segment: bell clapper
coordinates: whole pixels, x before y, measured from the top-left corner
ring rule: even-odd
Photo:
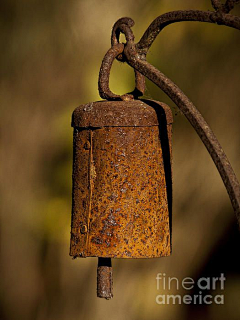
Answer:
[[[97,297],[102,298],[104,298],[108,300],[112,298],[113,296],[113,288],[112,269],[111,258],[103,258],[99,257],[98,259],[97,278]]]

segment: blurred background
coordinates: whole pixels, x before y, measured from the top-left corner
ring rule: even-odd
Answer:
[[[134,31],[137,41],[154,18],[168,11],[180,9],[193,9],[212,10],[210,0],[157,0],[102,0],[1,0],[0,7],[1,74],[0,84],[1,132],[1,281],[0,320],[35,319],[39,320],[120,319],[148,320],[163,319],[240,319],[239,293],[240,289],[239,235],[235,217],[228,196],[218,173],[204,146],[191,126],[165,94],[147,80],[146,97],[162,101],[170,105],[174,114],[173,145],[173,251],[170,258],[131,260],[117,259],[113,260],[114,280],[114,299],[107,301],[96,298],[96,258],[72,260],[69,256],[71,205],[72,137],[71,118],[72,111],[79,105],[100,99],[97,88],[98,74],[102,58],[110,46],[111,28],[117,19],[124,16],[132,17],[135,21]],[[148,55],[148,60],[178,84],[199,109],[217,136],[239,179],[240,137],[240,32],[226,27],[194,22],[182,22],[167,27],[158,37]],[[223,272],[226,278],[224,293],[224,305],[157,305],[155,296],[167,293],[157,289],[156,278],[158,272],[177,278],[191,277],[196,280],[203,276],[218,277]],[[133,71],[127,65],[114,62],[110,83],[112,91],[121,94],[133,89],[134,82]],[[240,15],[239,7],[232,12]],[[169,293],[177,294],[174,286]],[[188,292],[179,290],[177,293],[184,294]]]

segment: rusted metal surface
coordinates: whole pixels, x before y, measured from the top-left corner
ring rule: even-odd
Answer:
[[[107,258],[100,258],[98,259],[97,278],[97,297],[102,298],[104,298],[108,300],[112,298],[113,298],[113,281],[112,270],[111,259]]]
[[[224,5],[221,1],[222,0],[211,0],[212,5],[215,10],[222,13],[229,13],[234,7],[238,2],[239,4],[239,0],[227,0]]]
[[[72,126],[80,128],[87,128],[91,127],[95,128],[104,127],[131,127],[158,126],[159,122],[158,116],[157,111],[159,114],[162,110],[157,110],[156,113],[157,106],[161,106],[159,109],[164,109],[167,119],[167,123],[172,123],[172,114],[170,109],[165,103],[155,102],[155,108],[146,101],[148,100],[133,100],[128,102],[122,101],[110,101],[112,102],[101,101],[79,106],[79,107],[74,110],[72,118]]]
[[[89,193],[89,172],[90,138],[90,130],[81,130],[75,127],[74,131],[73,142],[73,186],[72,209],[71,232],[71,242],[70,255],[75,256],[76,249],[74,248],[81,247],[83,252],[87,242],[88,220],[88,209],[90,204]],[[78,251],[77,255],[81,256],[81,251]]]
[[[121,49],[121,55],[116,57],[121,61],[126,62],[138,72],[152,81],[171,98],[187,118],[198,134],[212,158],[220,174],[228,193],[240,228],[240,185],[229,161],[216,137],[207,123],[201,114],[187,96],[179,89],[177,85],[146,61],[146,55],[150,47],[161,30],[168,25],[176,22],[187,21],[194,21],[214,23],[231,27],[240,30],[240,17],[228,14],[239,1],[227,0],[223,5],[220,0],[212,0],[212,4],[215,10],[214,12],[208,11],[208,12],[196,10],[179,11],[175,11],[164,14],[155,19],[150,25],[139,42],[136,45],[133,40],[135,38],[130,28],[134,25],[134,21],[130,18],[121,18],[115,24],[112,33],[111,44],[112,42],[112,51],[116,47],[120,46],[119,41],[120,31],[126,35],[127,42]],[[102,83],[101,87],[103,90],[99,90],[100,96],[112,100],[114,95],[109,88],[109,78],[105,74],[100,72],[99,77]],[[107,66],[108,56],[108,52],[104,58],[103,64],[105,69],[110,72],[111,66]],[[107,92],[103,89],[107,87]]]
[[[145,101],[120,102],[99,102],[77,108],[73,113],[74,139],[73,192],[72,230],[70,254],[74,257],[85,257],[90,256],[120,258],[145,258],[167,256],[171,253],[171,242],[169,214],[171,203],[171,131],[172,117],[170,109],[164,104],[152,101]],[[162,149],[168,150],[169,156],[163,155]]]

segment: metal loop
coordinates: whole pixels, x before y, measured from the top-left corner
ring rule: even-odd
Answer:
[[[142,74],[135,70],[135,88],[132,92],[122,95],[117,95],[112,92],[109,87],[109,82],[110,72],[114,59],[124,62],[125,61],[124,50],[125,46],[119,42],[120,33],[123,33],[125,35],[127,43],[131,42],[134,46],[134,35],[131,29],[135,22],[130,18],[120,18],[114,25],[112,31],[111,41],[112,47],[108,51],[104,57],[102,63],[100,70],[99,75],[98,87],[101,98],[109,100],[131,100],[138,97],[143,95],[145,90],[145,78]]]
[[[111,42],[111,46],[113,46],[119,44],[120,33],[122,33],[125,35],[127,42],[129,41],[134,42],[134,36],[132,31],[131,28],[135,24],[133,20],[131,18],[125,17],[124,18],[120,18],[114,25],[112,29]],[[125,62],[124,56],[121,54],[119,54],[116,58],[118,61]]]
[[[113,46],[119,43],[120,32],[124,33],[126,37],[127,41],[132,37],[133,37],[132,41],[133,40],[134,41],[134,36],[131,29],[130,28],[134,26],[135,23],[133,19],[126,17],[122,18],[119,18],[121,19],[117,20],[112,29],[111,42],[111,46]],[[123,25],[128,27],[128,29],[122,30],[121,29]]]
[[[122,95],[117,95],[112,92],[109,87],[109,85],[110,71],[114,60],[119,54],[123,53],[124,49],[124,44],[122,44],[118,43],[109,49],[103,59],[102,62],[99,74],[98,87],[99,93],[101,98],[109,100],[131,100],[134,98],[133,95],[126,94],[121,96]]]

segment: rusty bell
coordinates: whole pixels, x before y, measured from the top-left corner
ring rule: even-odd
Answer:
[[[171,155],[172,115],[170,108],[164,103],[148,100],[134,100],[130,101],[101,101],[79,106],[74,110],[72,118],[72,125],[74,129],[73,142],[73,181],[71,234],[70,255],[74,257],[99,257],[97,291],[98,297],[112,298],[112,277],[111,258],[153,258],[165,256],[169,256],[171,252],[171,217],[172,195]]]

